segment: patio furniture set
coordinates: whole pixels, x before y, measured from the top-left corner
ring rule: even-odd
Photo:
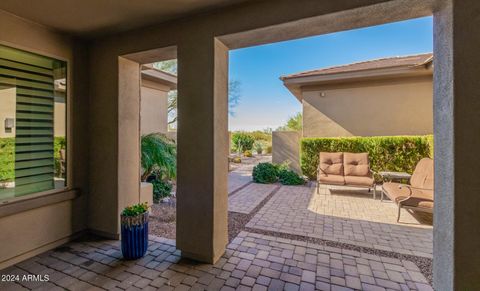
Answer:
[[[382,179],[382,184],[381,201],[383,201],[385,195],[392,201],[398,205],[398,211],[397,222],[399,221],[402,208],[410,210],[433,213],[434,197],[434,164],[432,159],[428,158],[424,158],[419,161],[412,175],[402,172],[379,172],[378,174]],[[367,188],[369,192],[373,189],[373,199],[376,199],[376,186],[375,173],[371,170],[370,166],[368,153],[328,152],[320,152],[319,157],[319,165],[317,171],[317,193],[319,193],[320,184],[340,186],[347,186],[361,188]],[[406,183],[401,183],[404,181],[409,181]]]

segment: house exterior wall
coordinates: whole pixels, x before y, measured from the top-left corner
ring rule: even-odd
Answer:
[[[303,137],[367,136],[416,135],[433,134],[433,82],[431,76],[383,81],[373,81],[336,85],[329,85],[321,87],[303,88]],[[320,96],[323,92],[325,96]]]
[[[68,156],[69,164],[68,174],[69,187],[77,190],[73,191],[64,190],[54,191],[40,195],[27,196],[0,205],[0,228],[2,232],[0,239],[0,269],[59,245],[70,239],[86,228],[86,198],[88,194],[87,175],[88,149],[86,145],[88,130],[87,114],[88,104],[85,100],[87,89],[82,69],[74,66],[78,62],[85,62],[86,56],[83,43],[78,42],[49,30],[42,26],[26,21],[0,10],[0,43],[5,45],[68,61],[69,70],[69,87],[71,91],[70,95],[75,111],[68,115],[72,130],[69,134]],[[78,82],[78,88],[71,85]],[[83,143],[75,142],[82,139]],[[2,116],[2,125],[4,121]]]
[[[66,134],[66,103],[63,101],[57,101],[56,99],[54,106],[54,136],[57,137],[64,137]]]
[[[11,118],[15,119],[16,111],[16,88],[0,88],[0,102],[2,105],[0,108],[0,138],[11,138],[15,137],[15,127],[9,129],[5,128],[5,121],[7,118]]]
[[[142,80],[141,95],[141,135],[152,133],[166,133],[168,130],[168,94],[170,87],[159,84],[156,84],[148,80]]]
[[[15,138],[15,127],[9,130],[5,128],[5,118],[13,118],[15,121],[16,107],[16,88],[8,88],[4,89],[0,88],[0,101],[2,105],[0,108],[0,138]],[[64,137],[66,133],[66,103],[64,102],[55,101],[54,106],[54,135]]]

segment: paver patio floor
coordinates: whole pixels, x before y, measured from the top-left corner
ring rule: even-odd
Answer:
[[[148,253],[144,258],[134,261],[123,261],[118,241],[85,239],[70,243],[0,271],[0,275],[17,275],[29,274],[49,276],[49,282],[0,282],[0,290],[242,290],[430,290],[432,259],[432,227],[421,223],[407,211],[402,213],[401,223],[396,222],[396,206],[392,203],[372,199],[371,194],[353,189],[323,187],[320,194],[316,194],[314,187],[253,184],[248,171],[237,171],[230,172],[229,191],[229,216],[238,217],[235,232],[224,256],[214,266],[181,259],[174,240],[151,236]]]
[[[372,200],[372,195],[363,190],[337,187],[333,190],[322,186],[318,195],[313,187],[283,186],[249,222],[246,226],[250,228],[299,235],[344,243],[387,251],[432,258],[433,235],[431,226],[419,223],[416,218],[406,210],[402,210],[400,223],[396,223],[397,206],[389,201]]]
[[[40,274],[49,276],[49,282],[36,282],[0,283],[1,290],[22,290],[26,289],[49,290],[206,290],[354,290],[432,290],[416,264],[408,260],[381,256],[305,242],[245,232],[241,232],[229,246],[224,256],[214,265],[201,264],[180,258],[180,252],[176,250],[174,241],[151,236],[149,250],[144,258],[136,261],[122,261],[118,241],[80,241],[71,243],[33,258],[1,271],[1,274],[21,275],[28,274]]]

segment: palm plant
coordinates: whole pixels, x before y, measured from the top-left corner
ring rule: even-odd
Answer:
[[[156,172],[159,179],[166,179],[175,178],[176,174],[176,148],[175,143],[164,135],[159,133],[150,133],[152,134],[143,135],[141,139],[141,163],[143,171],[140,179],[145,182],[152,173]]]

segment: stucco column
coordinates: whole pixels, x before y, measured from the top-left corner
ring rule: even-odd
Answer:
[[[140,166],[140,98],[140,64],[130,60],[119,56],[118,61],[119,70],[118,97],[118,172],[118,205],[117,218],[125,207],[138,203],[143,203],[148,201],[140,201],[140,176],[139,172]],[[121,223],[118,222],[118,229]]]
[[[476,0],[448,1],[443,2],[435,13],[434,49],[435,55],[434,121],[435,143],[435,203],[434,226],[434,290],[478,290],[480,286],[480,164],[480,83],[478,79],[480,75],[480,2]]]
[[[228,133],[227,129],[228,115],[228,99],[227,95],[228,79],[228,49],[219,41],[209,36],[196,36],[190,37],[178,45],[178,94],[178,132],[177,223],[177,247],[183,252],[181,256],[209,263],[215,263],[224,252],[228,239],[227,207],[228,143]]]

